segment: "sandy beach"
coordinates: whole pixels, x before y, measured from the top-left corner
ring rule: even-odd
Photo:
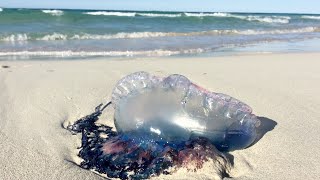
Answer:
[[[320,179],[320,142],[319,129],[320,125],[318,107],[320,107],[320,53],[306,53],[296,54],[264,54],[218,57],[157,58],[70,60],[0,61],[0,179],[12,180],[17,179],[91,179],[104,179],[95,173],[82,169],[74,163],[81,161],[77,158],[77,148],[80,144],[80,136],[73,136],[63,127],[92,112],[98,104],[108,102],[115,83],[124,76],[135,71],[144,71],[163,76],[176,73],[184,75],[198,84],[214,92],[221,92],[232,96],[250,105],[256,115],[262,119],[262,125],[263,137],[255,144],[247,149],[231,152],[234,164],[230,174],[232,179]],[[173,176],[176,179],[210,179],[214,178],[209,169],[196,173],[179,173]],[[109,108],[103,115],[106,124],[113,126],[113,110]]]

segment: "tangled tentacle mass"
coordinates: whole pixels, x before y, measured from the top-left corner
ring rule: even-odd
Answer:
[[[111,178],[130,179],[145,179],[162,174],[170,174],[182,167],[192,171],[202,168],[203,164],[209,160],[218,161],[220,173],[221,177],[226,176],[230,163],[223,153],[219,152],[209,140],[205,138],[197,138],[179,142],[161,142],[142,137],[137,137],[116,133],[111,127],[95,123],[103,111],[110,103],[104,106],[100,105],[96,107],[95,112],[76,121],[73,125],[70,125],[66,128],[74,134],[81,133],[82,137],[80,150],[78,156],[83,159],[80,166],[85,169],[90,169],[102,174],[104,174]]]

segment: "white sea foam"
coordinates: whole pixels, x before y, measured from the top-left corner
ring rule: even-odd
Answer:
[[[133,17],[137,14],[134,12],[114,12],[100,11],[97,11],[93,12],[85,12],[84,14],[92,15],[99,16],[97,15],[112,16],[124,16],[129,17]]]
[[[64,12],[61,10],[42,10],[43,13],[50,14],[54,16],[59,16],[63,15]]]
[[[304,19],[309,19],[320,20],[320,16],[309,16],[305,15],[305,16],[300,17]]]
[[[3,8],[0,8],[0,12],[4,11],[3,10]]]
[[[266,23],[280,23],[285,24],[289,23],[289,22],[291,18],[288,16],[260,16],[248,15],[250,16],[240,15],[229,14],[225,17],[230,17],[244,20],[251,21],[256,21]]]
[[[149,13],[138,13],[137,15],[141,16],[154,17],[168,17],[172,18],[176,17],[180,17],[183,15],[181,14],[163,14]]]
[[[207,31],[193,32],[185,32],[187,33],[179,32],[143,32],[123,33],[119,33],[111,35],[91,35],[93,34],[75,35],[70,38],[71,39],[77,39],[81,40],[88,39],[98,40],[119,39],[124,39],[145,38],[164,37],[185,36],[204,36],[209,35],[207,36],[214,35],[230,35],[234,34],[245,35],[253,35],[274,34],[287,34],[304,33],[319,32],[320,28],[314,27],[307,27],[305,28],[291,29],[271,30],[267,31],[259,30],[214,30]]]
[[[63,34],[55,33],[47,35],[46,35],[40,38],[35,39],[38,40],[49,41],[58,40],[67,40],[67,38],[68,36]]]
[[[154,13],[150,13],[130,12],[116,12],[100,11],[97,11],[93,12],[86,12],[83,14],[93,15],[116,16],[133,17],[137,16],[156,17],[168,17],[172,18],[185,16],[190,17],[200,17],[198,18],[207,17],[223,17],[236,18],[249,21],[255,21],[267,23],[282,23],[284,24],[289,23],[290,17],[286,16],[266,16],[248,15],[244,15],[228,13],[217,12],[215,13],[187,13],[189,12],[174,14],[170,14]]]
[[[100,35],[98,34],[82,34],[68,35],[70,36],[64,34],[56,33],[45,35],[41,37],[31,39],[27,34],[16,34],[0,37],[0,41],[12,41],[10,42],[21,41],[33,40],[44,41],[67,40],[98,40],[121,39],[132,39],[147,38],[166,37],[189,36],[204,36],[227,35],[258,35],[271,34],[273,35],[307,33],[320,32],[320,27],[304,27],[306,28],[288,29],[262,30],[255,30],[251,29],[245,30],[214,30],[194,32],[135,32],[127,33],[105,34]]]
[[[257,21],[267,23],[281,23],[285,24],[289,23],[289,21],[291,18],[287,16],[247,16],[245,19],[249,21]]]
[[[267,23],[281,23],[285,24],[290,22],[289,21],[291,18],[287,16],[258,16],[248,15],[250,16],[244,15],[240,15],[228,13],[184,13],[186,16],[191,17],[208,17],[206,16],[213,17],[224,17],[235,18],[250,21],[255,21]]]
[[[304,27],[306,28],[292,29],[287,29],[277,30],[263,31],[249,30],[237,31],[236,34],[249,35],[255,35],[272,34],[293,34],[304,33],[319,32],[320,30],[320,28],[314,27]]]
[[[180,17],[183,15],[179,14],[170,14],[152,13],[146,13],[128,12],[115,12],[101,11],[98,11],[94,12],[85,12],[84,14],[99,16],[99,15],[108,16],[116,16],[131,17],[138,16],[155,17],[172,17],[170,18],[176,17]]]
[[[254,30],[250,29],[246,30],[216,30],[197,32],[186,33],[174,34],[177,36],[190,36],[213,35],[259,35],[270,34],[275,35],[280,34],[278,35],[285,34],[294,34],[303,33],[320,32],[320,28],[316,27],[304,27],[306,28],[291,29],[287,29],[269,30]]]
[[[76,35],[73,36],[69,39],[76,39],[83,40],[87,39],[98,40],[119,39],[125,39],[140,38],[144,38],[159,37],[170,36],[171,33],[173,37],[175,33],[154,32],[133,32],[131,33],[119,33],[115,34],[97,35],[90,34]]]
[[[84,14],[92,15],[96,15],[113,16],[124,16],[131,17],[138,16],[157,17],[180,17],[183,15],[193,17],[191,16],[198,17],[208,16],[219,17],[225,17],[229,15],[228,13],[186,13],[180,14],[182,13],[175,14],[171,14],[153,13],[148,13],[130,12],[115,12],[101,11],[98,11],[94,12],[85,12]]]
[[[190,49],[173,51],[160,49],[147,51],[103,51],[99,52],[99,51],[95,52],[79,51],[24,51],[0,52],[0,56],[41,56],[62,57],[80,57],[101,56],[168,56],[182,54],[189,54],[200,53],[204,52],[204,50],[199,48],[200,49]]]
[[[184,13],[185,16],[194,17],[204,17],[208,16],[215,17],[227,17],[232,15],[228,13],[222,13],[218,12],[216,13]]]
[[[27,41],[28,39],[28,38],[27,34],[13,34],[8,36],[2,37],[0,37],[0,41],[14,42],[19,41]]]

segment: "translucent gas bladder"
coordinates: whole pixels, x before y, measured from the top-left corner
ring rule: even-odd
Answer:
[[[243,102],[224,94],[211,92],[193,83],[187,78],[181,75],[176,74],[163,78],[154,76],[144,72],[136,72],[125,77],[118,82],[113,91],[112,96],[112,100],[115,110],[115,125],[119,134],[128,134],[132,137],[142,137],[151,139],[155,141],[173,142],[176,141],[186,141],[193,138],[203,137],[207,138],[220,150],[227,151],[246,148],[256,140],[256,128],[259,126],[260,122],[252,112],[251,108]]]

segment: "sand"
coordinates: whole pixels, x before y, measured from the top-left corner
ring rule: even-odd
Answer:
[[[80,143],[79,136],[72,136],[63,126],[73,122],[77,119],[92,112],[94,107],[100,103],[109,101],[112,89],[117,80],[129,73],[137,71],[146,71],[159,75],[166,75],[174,73],[183,74],[198,84],[212,91],[226,93],[249,104],[253,109],[255,114],[261,117],[264,125],[260,128],[265,134],[256,144],[249,148],[231,153],[234,158],[234,167],[230,173],[233,179],[320,179],[320,128],[320,71],[320,53],[305,53],[303,54],[268,54],[222,57],[157,58],[88,60],[56,61],[39,60],[35,61],[0,61],[0,179],[102,179],[102,177],[92,172],[80,168],[73,162],[80,162],[76,155],[76,149]],[[175,177],[182,179],[209,179],[213,178],[208,169],[189,175],[182,173]],[[110,108],[104,115],[107,124],[112,125],[112,111]]]

